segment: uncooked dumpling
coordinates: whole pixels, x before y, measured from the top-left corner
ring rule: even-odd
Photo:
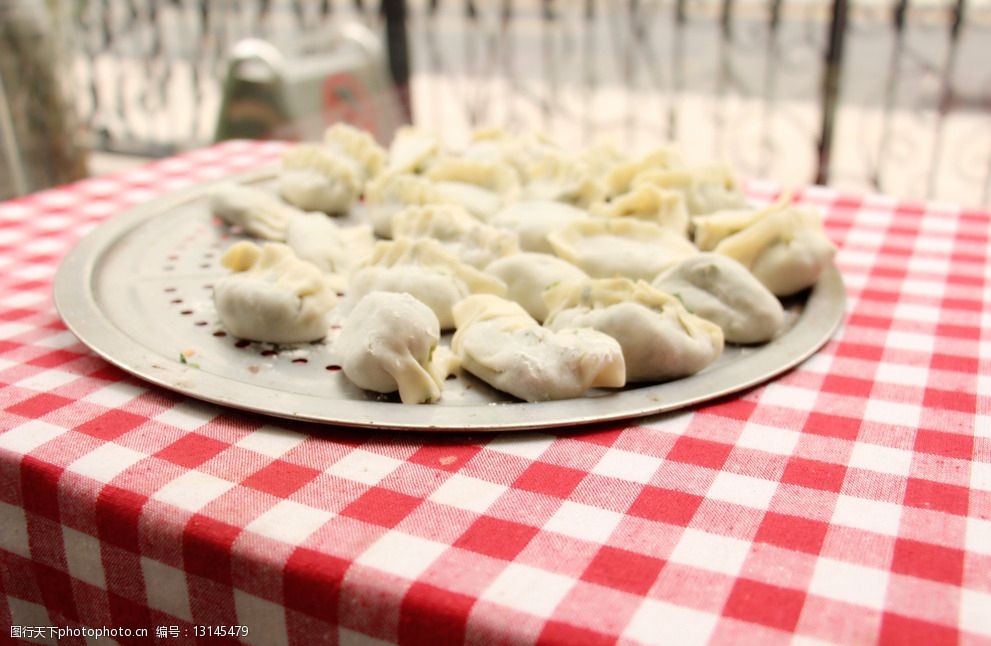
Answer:
[[[432,134],[417,128],[406,126],[400,128],[396,133],[389,148],[385,173],[423,173],[440,152],[442,147],[439,138]]]
[[[617,196],[608,202],[599,202],[592,206],[592,213],[599,216],[614,217],[632,217],[654,223],[671,230],[683,236],[688,236],[689,216],[684,197],[682,193],[647,184],[637,186],[626,193]]]
[[[363,225],[346,227],[338,225],[334,220],[321,213],[303,213],[291,218],[286,229],[286,242],[298,257],[313,264],[326,273],[346,276],[357,266],[369,258],[375,241],[371,226]]]
[[[721,210],[743,208],[749,206],[730,167],[724,164],[713,164],[691,168],[651,169],[638,174],[633,180],[633,186],[646,183],[683,193],[689,213],[693,216],[706,214]]]
[[[292,204],[306,211],[320,211],[328,213],[343,213],[349,210],[359,195],[363,184],[364,172],[360,162],[345,155],[340,154],[327,147],[313,144],[299,144],[286,151],[283,156],[282,169],[279,175],[279,189],[282,197]]]
[[[773,338],[783,324],[784,314],[781,304],[775,296],[741,264],[727,256],[706,252],[687,259],[665,271],[653,283],[654,287],[678,298],[689,311],[720,326],[728,342],[748,344],[765,342]]]
[[[530,402],[574,398],[594,387],[619,388],[625,383],[622,351],[614,339],[593,330],[572,329],[555,332],[541,326],[516,303],[488,294],[471,296],[460,302],[453,308],[457,329],[451,347],[460,359],[463,368],[497,389]]]
[[[553,254],[554,250],[547,237],[550,233],[572,222],[589,217],[587,211],[568,204],[547,200],[518,201],[503,208],[489,220],[489,224],[514,231],[518,234],[521,249],[525,251]]]
[[[336,295],[330,281],[317,267],[296,257],[288,246],[278,243],[267,243],[260,248],[251,242],[243,241],[232,246],[222,257],[221,263],[233,272],[217,281],[214,288],[214,303],[223,327],[234,336],[246,339],[275,343],[294,343],[315,341],[324,337],[330,325],[330,313],[336,301]]]
[[[564,283],[545,291],[545,299],[550,313],[544,325],[555,330],[577,327],[592,328],[615,338],[622,347],[626,365],[627,382],[662,381],[694,374],[713,362],[722,352],[724,341],[722,331],[716,324],[689,313],[676,298],[655,289],[645,282],[620,278]]]
[[[441,385],[453,364],[445,356],[446,349],[438,348],[440,333],[438,319],[428,307],[408,294],[373,292],[361,299],[347,317],[335,342],[335,347],[345,376],[359,387],[381,393],[399,392],[402,402],[406,404],[428,403],[440,399]]]
[[[493,262],[486,268],[486,272],[502,280],[507,285],[507,297],[521,305],[536,321],[543,322],[548,313],[543,298],[543,291],[556,284],[568,281],[585,281],[589,277],[577,267],[557,257],[545,254],[528,252],[511,255]]]
[[[391,174],[385,173],[368,183],[365,198],[366,215],[371,224],[376,235],[386,238],[392,238],[392,220],[395,214],[410,205],[420,205],[450,203],[454,201],[443,194],[434,182],[422,176],[406,173]]]
[[[592,277],[605,278],[624,276],[629,278],[651,280],[668,267],[696,253],[697,249],[689,241],[679,234],[655,224],[630,218],[595,218],[573,222],[549,234],[548,239],[556,254],[579,267]]]
[[[514,232],[487,225],[469,214],[463,207],[457,204],[435,204],[431,205],[407,207],[393,217],[392,230],[394,237],[431,238],[438,241],[467,264],[482,269],[496,259],[520,252],[518,238]]]
[[[249,186],[231,184],[219,187],[210,193],[210,204],[211,212],[230,224],[241,228],[250,235],[268,240],[277,241],[285,241],[286,229],[289,219],[303,212],[298,209],[286,204],[275,195],[265,190]]]
[[[475,161],[469,159],[449,157],[439,160],[432,164],[426,176],[435,182],[435,186],[448,199],[444,201],[455,202],[465,207],[472,215],[483,220],[491,218],[504,204],[516,200],[520,191],[519,175],[507,163]]]

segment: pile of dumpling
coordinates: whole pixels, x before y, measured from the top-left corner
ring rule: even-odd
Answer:
[[[784,317],[780,299],[814,284],[835,253],[816,212],[783,199],[764,209],[747,204],[730,169],[723,165],[691,166],[673,149],[662,148],[634,160],[603,144],[575,154],[537,135],[515,137],[499,131],[479,131],[465,148],[452,152],[435,136],[414,128],[401,128],[386,151],[367,134],[345,125],[334,125],[320,143],[296,145],[284,154],[277,193],[242,185],[224,186],[211,196],[213,213],[264,243],[242,240],[228,249],[221,262],[232,272],[214,284],[214,302],[223,327],[238,338],[282,344],[319,341],[327,335],[334,315],[342,321],[333,346],[347,378],[364,390],[399,394],[404,404],[438,401],[446,376],[463,369],[497,389],[526,401],[576,398],[591,388],[618,388],[632,382],[658,382],[695,374],[717,359],[726,343],[763,344],[780,332]],[[341,214],[364,224],[343,227]],[[442,333],[454,330],[449,347],[442,344]]]

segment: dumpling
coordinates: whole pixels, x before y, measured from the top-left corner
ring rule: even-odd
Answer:
[[[609,217],[633,217],[657,224],[687,237],[689,222],[689,216],[684,197],[682,193],[647,184],[637,186],[626,193],[617,196],[608,202],[598,202],[590,209],[594,215]]]
[[[234,336],[251,340],[275,343],[295,343],[315,341],[324,337],[330,325],[330,313],[336,301],[336,295],[327,277],[315,266],[296,257],[288,246],[280,243],[266,243],[261,247],[243,240],[229,248],[222,258],[221,263],[233,272],[217,281],[213,291],[215,307],[223,327]]]
[[[398,129],[390,145],[388,153],[388,160],[385,173],[423,173],[432,161],[440,152],[442,147],[439,138],[432,134],[411,126],[405,126]]]
[[[607,189],[612,197],[631,191],[635,179],[647,171],[681,169],[685,167],[685,162],[680,152],[672,146],[666,146],[654,150],[635,160],[629,161],[618,159],[612,164],[606,176]]]
[[[793,294],[815,284],[822,272],[831,262],[836,249],[824,232],[819,213],[815,209],[798,207],[784,202],[763,212],[761,217],[744,228],[720,241],[713,251],[733,258],[742,264],[776,296],[785,296]]]
[[[422,176],[410,174],[391,174],[385,173],[368,183],[366,190],[365,208],[367,217],[371,224],[376,235],[387,238],[392,238],[392,222],[393,216],[408,205],[420,205],[450,203],[454,201],[440,191],[434,182]]]
[[[605,278],[624,276],[629,278],[650,280],[671,265],[697,253],[697,249],[687,239],[675,232],[652,223],[628,218],[596,218],[573,222],[549,234],[548,239],[556,254],[562,258],[576,265],[592,277]]]
[[[327,147],[313,144],[299,144],[285,151],[282,161],[282,169],[279,175],[279,189],[282,197],[292,204],[304,210],[331,213],[342,213],[349,210],[361,191],[364,172],[359,162],[347,156],[335,152]]]
[[[705,252],[685,260],[663,272],[653,283],[654,287],[678,298],[689,311],[720,326],[727,342],[750,344],[765,342],[773,338],[783,324],[784,316],[782,305],[774,295],[742,265],[729,257],[714,253]]]
[[[374,139],[369,133],[344,123],[337,123],[325,130],[323,139],[324,147],[342,157],[353,160],[359,183],[363,186],[368,179],[378,174],[384,166],[386,159],[386,152]]]
[[[373,291],[407,292],[428,306],[435,313],[443,330],[454,328],[452,306],[472,293],[489,293],[504,295],[507,289],[502,282],[462,262],[435,240],[402,238],[395,241],[377,243],[367,264],[353,272],[348,290],[347,308],[353,307],[362,297]]]
[[[543,322],[548,313],[543,298],[543,293],[547,288],[562,282],[587,280],[588,276],[574,265],[554,256],[540,253],[519,253],[495,261],[486,268],[486,272],[503,281],[507,287],[507,297],[521,305],[536,321]]]
[[[765,215],[767,210],[741,209],[730,209],[696,217],[692,219],[694,243],[702,251],[711,251],[725,238],[742,230]]]
[[[211,212],[230,224],[241,228],[250,235],[268,240],[285,241],[286,229],[289,219],[303,212],[286,204],[270,192],[255,187],[231,184],[219,187],[211,192],[209,198]]]
[[[427,177],[435,182],[435,186],[448,200],[463,205],[472,215],[486,221],[499,210],[504,203],[515,200],[518,196],[520,188],[519,176],[513,168],[506,163],[477,161],[455,158],[446,158],[435,162],[427,172]]]
[[[656,169],[646,170],[633,178],[633,186],[645,183],[680,192],[684,194],[688,211],[692,216],[710,213],[721,210],[743,208],[749,206],[730,167],[725,164],[715,164],[692,168]]]
[[[528,166],[525,173],[526,183],[523,189],[523,198],[531,200],[551,200],[570,203],[585,207],[604,197],[606,192],[605,185],[593,173],[587,163],[566,153],[561,153],[545,155]]]
[[[504,207],[489,220],[490,225],[515,231],[518,235],[521,249],[525,251],[553,254],[554,250],[547,237],[550,233],[572,222],[588,218],[588,213],[584,210],[568,204],[547,200],[517,202]]]
[[[392,230],[394,237],[429,238],[437,240],[467,264],[482,269],[496,259],[519,252],[518,236],[513,232],[486,225],[472,216],[458,204],[439,204],[441,205],[408,206],[393,217]]]
[[[291,218],[286,229],[286,242],[298,257],[313,264],[326,273],[347,276],[356,267],[370,257],[375,241],[371,226],[365,225],[343,227],[322,213],[302,213]]]
[[[450,351],[439,347],[440,331],[437,318],[428,307],[408,294],[373,292],[361,299],[344,321],[334,346],[346,377],[361,388],[382,393],[398,392],[404,405],[432,402],[440,398],[442,384],[452,367]]]
[[[572,329],[555,332],[541,326],[516,303],[488,294],[470,296],[453,307],[457,330],[452,340],[452,348],[460,359],[463,368],[497,389],[529,402],[563,399],[577,397],[594,387],[616,388],[625,385],[623,356],[618,343],[604,334],[586,329]]]
[[[550,312],[545,326],[555,330],[577,327],[588,327],[604,333],[616,339],[622,347],[626,365],[627,382],[660,381],[691,375],[704,368],[721,355],[724,343],[723,331],[716,324],[689,313],[676,298],[655,289],[645,282],[620,278],[614,279],[563,283],[545,291],[545,301]]]

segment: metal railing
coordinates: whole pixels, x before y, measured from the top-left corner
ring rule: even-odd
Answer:
[[[795,185],[821,181],[846,189],[875,190],[903,197],[988,205],[991,188],[991,76],[991,7],[986,0],[619,0],[353,0],[155,1],[62,0],[63,17],[72,35],[73,69],[80,111],[97,148],[156,154],[207,142],[211,137],[228,50],[240,38],[256,35],[273,40],[316,29],[342,15],[363,21],[392,41],[391,72],[402,82],[408,76],[414,121],[457,141],[473,127],[498,125],[514,130],[537,129],[574,146],[608,135],[633,152],[672,140],[699,158],[726,158],[746,176],[769,178]]]

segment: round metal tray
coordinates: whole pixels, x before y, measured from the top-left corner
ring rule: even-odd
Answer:
[[[697,375],[657,385],[635,385],[616,391],[593,390],[585,398],[524,404],[465,374],[445,382],[441,401],[433,405],[401,405],[396,397],[366,392],[352,385],[338,368],[333,348],[334,329],[324,342],[287,347],[241,341],[226,334],[218,323],[212,300],[212,282],[227,272],[218,263],[224,249],[238,238],[210,215],[205,194],[214,184],[207,183],[143,205],[106,221],[77,244],[60,265],[54,284],[55,305],[67,326],[85,344],[113,364],[149,382],[195,398],[240,409],[288,418],[361,427],[433,431],[492,431],[565,426],[637,417],[686,407],[754,386],[797,365],[824,345],[844,316],[845,292],[839,272],[831,266],[807,294],[786,302],[788,328],[771,343],[754,347],[728,346],[719,360]],[[223,180],[264,186],[271,183],[275,170],[270,168]]]

